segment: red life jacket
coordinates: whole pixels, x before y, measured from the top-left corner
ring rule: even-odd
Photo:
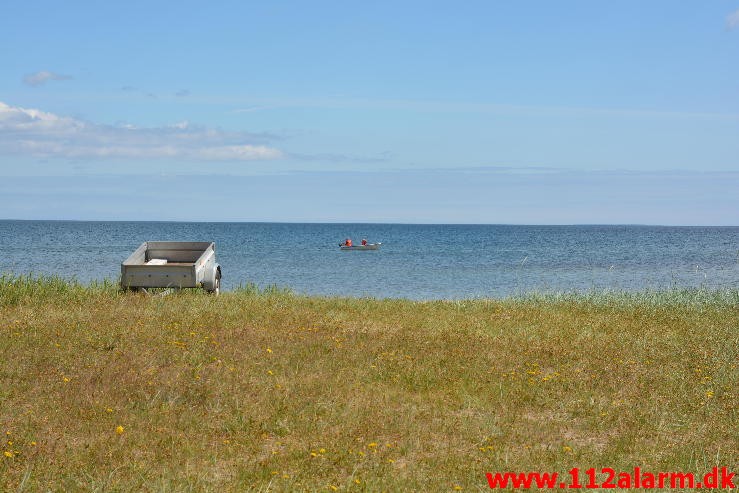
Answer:
[[[352,241],[351,239],[347,239],[346,242],[346,246],[351,247],[352,245]]]

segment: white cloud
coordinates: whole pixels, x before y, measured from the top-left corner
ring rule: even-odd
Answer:
[[[181,122],[171,126],[146,128],[129,125],[114,126],[91,123],[75,118],[61,116],[39,110],[16,107],[0,102],[0,154],[17,154],[38,157],[88,158],[139,158],[143,159],[170,158],[210,161],[244,161],[277,159],[283,157],[283,152],[266,144],[271,136],[242,132],[231,132],[191,125],[187,122]]]
[[[156,99],[157,95],[151,92],[137,87],[131,86],[124,86],[120,88],[121,91],[133,94],[142,95],[146,97]]]
[[[727,16],[726,23],[727,28],[729,29],[733,29],[739,27],[739,9],[738,9]]]
[[[234,113],[247,113],[268,109],[272,109],[277,107],[275,106],[252,106],[254,107],[250,107],[232,110],[231,112]]]
[[[44,84],[48,81],[53,80],[57,81],[64,80],[68,80],[72,78],[72,77],[65,75],[57,74],[52,72],[46,71],[40,71],[33,74],[28,74],[23,78],[23,82],[29,86],[36,87]]]

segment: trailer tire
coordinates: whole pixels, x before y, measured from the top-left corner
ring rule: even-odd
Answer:
[[[220,266],[216,266],[215,278],[213,284],[213,289],[211,289],[207,290],[208,293],[213,294],[217,296],[220,294],[221,274],[221,271]]]
[[[214,289],[208,291],[208,293],[218,296],[220,293],[220,278],[216,278],[214,285]]]

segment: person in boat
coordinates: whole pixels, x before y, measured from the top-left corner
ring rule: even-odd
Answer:
[[[350,238],[346,238],[344,245],[344,246],[351,247],[352,245],[352,240]]]
[[[367,245],[367,241],[366,239],[362,239],[361,241],[361,245],[365,246]]]

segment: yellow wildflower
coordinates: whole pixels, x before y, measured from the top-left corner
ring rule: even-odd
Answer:
[[[271,348],[267,347],[269,348],[266,349],[267,353],[271,353],[273,352]]]
[[[10,451],[5,451],[4,453],[5,457],[12,458],[14,456],[12,452]]]
[[[115,431],[118,435],[122,435],[124,432],[124,427],[120,425],[118,425],[115,430]]]
[[[322,448],[318,451],[322,454],[325,454],[326,453],[326,449],[324,448]]]
[[[357,484],[361,484],[361,480],[357,478],[358,479],[354,479],[354,483]]]

